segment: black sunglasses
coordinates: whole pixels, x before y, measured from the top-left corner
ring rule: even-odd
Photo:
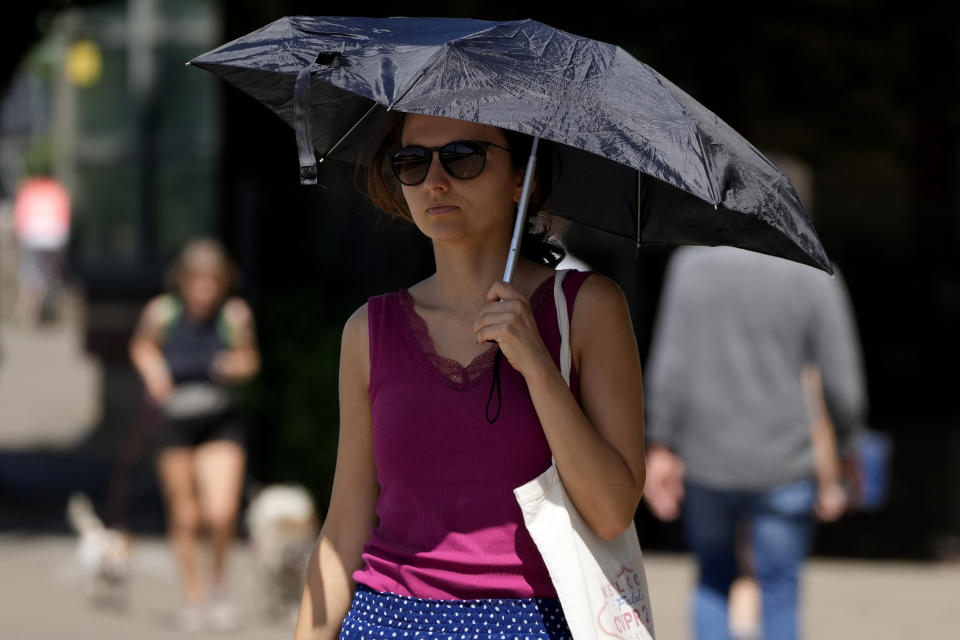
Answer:
[[[422,183],[428,174],[434,152],[439,152],[440,164],[451,177],[458,179],[471,179],[476,177],[484,170],[487,148],[491,146],[508,151],[506,147],[488,141],[468,140],[459,140],[450,142],[440,147],[427,147],[416,145],[406,146],[394,153],[391,159],[391,165],[395,175],[403,185],[410,186]]]

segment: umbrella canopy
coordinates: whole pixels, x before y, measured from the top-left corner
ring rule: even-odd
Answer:
[[[215,73],[263,103],[297,130],[302,182],[316,182],[315,150],[321,157],[366,164],[392,124],[391,111],[439,116],[488,124],[554,141],[554,192],[544,207],[550,213],[643,242],[736,246],[797,261],[833,273],[828,259],[790,181],[743,137],[661,75],[616,46],[570,34],[532,20],[504,22],[437,18],[395,18],[287,17],[193,59],[190,63]]]

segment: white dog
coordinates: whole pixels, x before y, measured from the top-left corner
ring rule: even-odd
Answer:
[[[118,530],[107,528],[97,516],[90,500],[85,494],[77,493],[70,497],[67,507],[67,519],[78,535],[77,558],[88,579],[87,591],[92,603],[97,606],[107,606],[117,609],[123,609],[127,606],[132,554],[132,539],[129,534]]]
[[[250,537],[258,582],[257,590],[260,595],[264,614],[270,618],[278,619],[296,610],[301,595],[307,564],[318,534],[320,523],[310,493],[300,485],[269,485],[256,494],[246,511],[246,522]]]

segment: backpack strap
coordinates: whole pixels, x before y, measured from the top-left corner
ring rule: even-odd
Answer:
[[[169,310],[169,315],[159,327],[158,336],[158,340],[161,345],[165,343],[170,331],[179,319],[183,311],[182,301],[176,295],[169,293],[161,297],[161,301]]]

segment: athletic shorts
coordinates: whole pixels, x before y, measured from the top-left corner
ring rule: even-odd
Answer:
[[[176,447],[196,447],[203,444],[216,441],[232,441],[243,447],[246,442],[246,430],[244,422],[236,410],[231,408],[217,413],[186,418],[174,418],[160,415],[160,427],[157,433],[157,446],[162,449]]]

